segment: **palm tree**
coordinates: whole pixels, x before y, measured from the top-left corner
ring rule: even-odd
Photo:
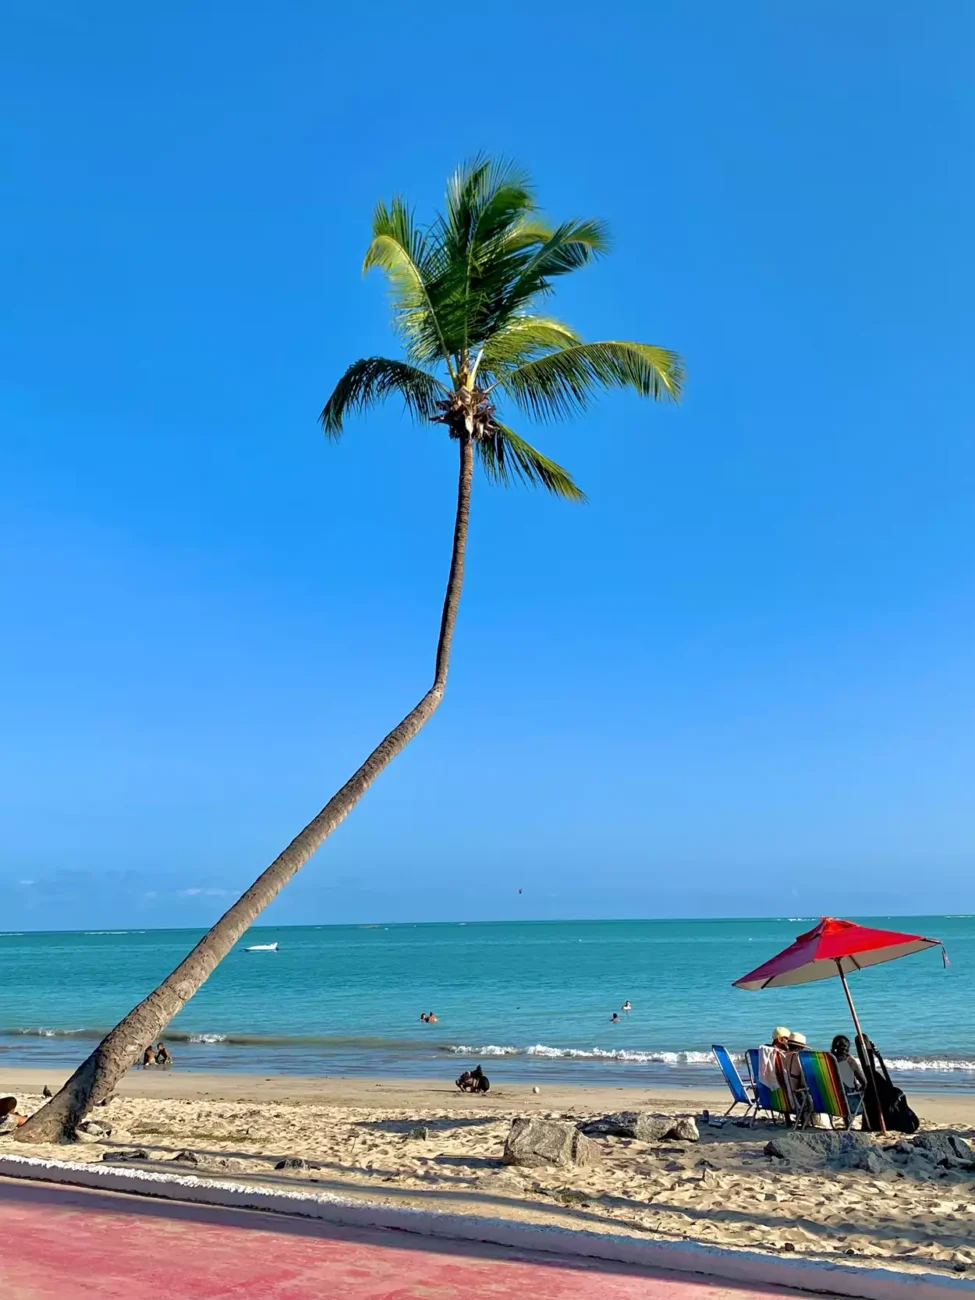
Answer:
[[[399,197],[377,206],[363,270],[379,267],[388,277],[395,325],[403,343],[405,359],[372,357],[356,361],[342,376],[320,415],[325,435],[339,438],[347,416],[396,395],[417,421],[443,425],[458,451],[458,488],[452,554],[431,686],[414,709],[386,736],[358,770],[194,948],[176,969],[112,1030],[53,1099],[16,1132],[22,1142],[50,1142],[69,1136],[88,1110],[111,1093],[119,1079],[194,994],[255,919],[349,813],[377,777],[428,721],[443,699],[462,582],[475,458],[489,480],[505,485],[517,481],[540,486],[567,500],[585,500],[570,474],[501,421],[497,407],[507,403],[535,420],[550,421],[584,409],[599,388],[630,388],[646,398],[678,398],[682,376],[680,357],[660,347],[628,341],[584,342],[571,327],[540,312],[557,278],[581,268],[607,250],[606,231],[598,220],[571,220],[552,226],[542,219],[528,178],[509,165],[476,158],[449,181],[444,212],[427,228],[417,225],[408,206]]]

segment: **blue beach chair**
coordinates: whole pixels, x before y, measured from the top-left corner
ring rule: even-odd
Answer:
[[[729,1117],[739,1103],[747,1108],[741,1121],[754,1124],[758,1104],[754,1087],[744,1082],[725,1047],[720,1045],[712,1045],[712,1051],[733,1096],[733,1102],[725,1113],[725,1117]]]
[[[776,1117],[780,1115],[788,1119],[791,1109],[784,1087],[772,1089],[760,1081],[759,1072],[759,1053],[756,1047],[745,1052],[756,1100],[756,1116],[759,1111],[767,1112],[775,1124]]]

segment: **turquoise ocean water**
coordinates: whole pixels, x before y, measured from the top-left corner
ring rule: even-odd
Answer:
[[[713,1041],[737,1050],[767,1039],[773,1024],[804,1030],[811,1044],[827,1046],[834,1032],[848,1032],[849,1018],[839,981],[749,994],[730,984],[809,928],[815,918],[769,920],[493,923],[253,928],[173,1023],[166,1035],[182,1068],[340,1075],[454,1076],[464,1065],[479,1058],[495,1080],[608,1082],[637,1085],[685,1085],[718,1081],[708,1050]],[[0,1065],[67,1067],[79,1062],[99,1037],[170,971],[200,935],[197,931],[0,933]],[[874,924],[943,938],[952,964],[945,970],[935,949],[858,974],[850,979],[863,1024],[908,1087],[975,1090],[975,917],[875,918]],[[277,953],[247,953],[246,944],[277,942]],[[634,1009],[613,1026],[609,1017],[628,998]],[[424,1025],[418,1015],[435,1010],[440,1023]]]

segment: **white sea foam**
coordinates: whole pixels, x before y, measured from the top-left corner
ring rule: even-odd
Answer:
[[[87,1031],[76,1029],[61,1029],[41,1027],[28,1027],[26,1028],[19,1028],[12,1031],[15,1035],[48,1038],[77,1036],[85,1033]]]
[[[622,1049],[609,1050],[595,1047],[587,1049],[555,1047],[543,1044],[536,1044],[523,1047],[488,1044],[479,1046],[463,1045],[452,1045],[448,1049],[451,1053],[459,1055],[491,1057],[526,1056],[554,1059],[578,1059],[615,1060],[638,1063],[658,1063],[673,1066],[681,1066],[689,1064],[702,1064],[714,1060],[710,1052],[698,1051],[671,1052],[667,1051],[646,1052]]]
[[[213,1044],[227,1041],[227,1035],[216,1033],[200,1033],[196,1034],[190,1034],[187,1041],[194,1044]]]
[[[549,1059],[571,1059],[614,1060],[623,1062],[664,1065],[669,1067],[714,1066],[714,1057],[710,1051],[696,1050],[670,1050],[646,1051],[618,1049],[556,1047],[543,1044],[523,1046],[487,1044],[483,1045],[450,1045],[447,1050],[455,1055],[489,1057],[511,1057],[524,1056]],[[888,1066],[895,1074],[918,1071],[937,1073],[975,1072],[975,1059],[963,1058],[918,1057],[898,1057],[887,1059]],[[737,1061],[743,1060],[742,1054],[733,1051],[729,1054]]]
[[[962,1071],[969,1072],[975,1072],[975,1060],[960,1058],[923,1058],[910,1057],[906,1058],[893,1058],[885,1060],[889,1069],[895,1072],[924,1071],[929,1071],[949,1073]]]

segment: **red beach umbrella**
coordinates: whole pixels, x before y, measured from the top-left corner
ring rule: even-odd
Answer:
[[[866,1058],[862,1031],[846,978],[848,973],[905,956],[932,947],[941,947],[945,965],[947,961],[942,941],[917,935],[867,927],[847,920],[825,917],[811,930],[799,936],[793,944],[752,971],[732,983],[736,986],[750,991],[809,983],[838,975],[842,983],[858,1038],[858,1049],[880,1113],[873,1073]],[[880,1114],[881,1130],[886,1131]]]

